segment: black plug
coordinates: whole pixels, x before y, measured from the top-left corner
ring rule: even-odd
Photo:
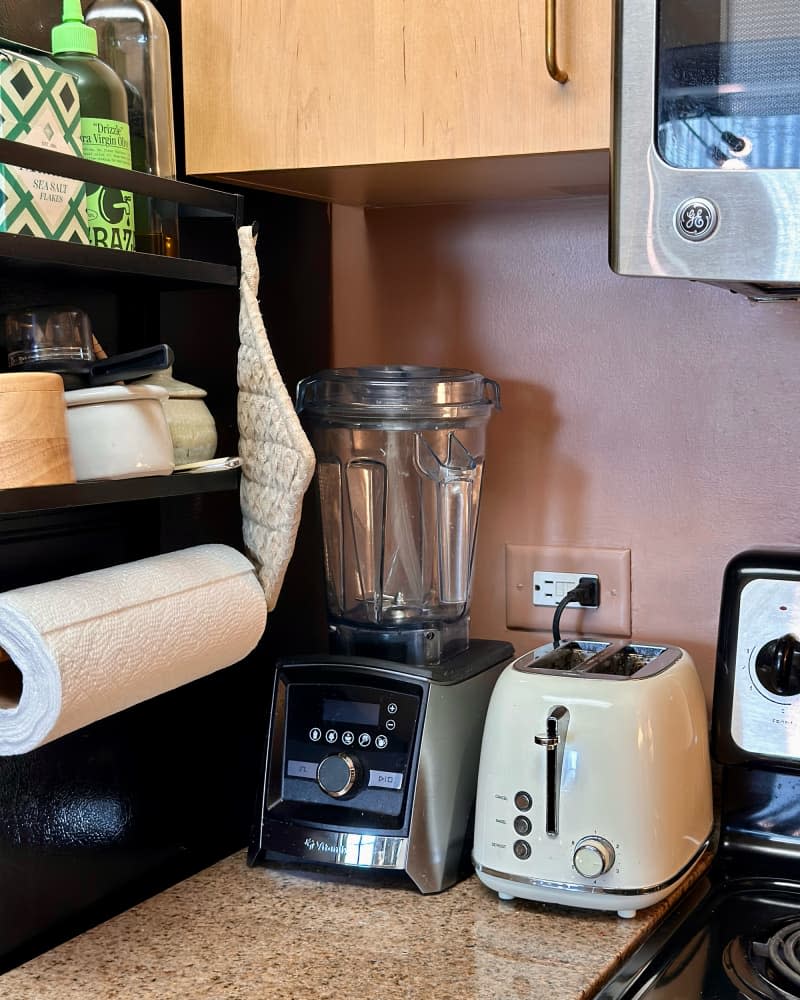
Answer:
[[[562,613],[568,604],[577,601],[584,607],[597,607],[600,603],[600,585],[599,578],[587,577],[580,577],[578,584],[563,597],[557,606],[554,615],[552,628],[554,649],[560,645],[560,621]]]
[[[597,607],[600,603],[600,583],[599,578],[589,577],[580,577],[578,584],[570,593],[574,595],[567,603],[577,600],[583,607]]]

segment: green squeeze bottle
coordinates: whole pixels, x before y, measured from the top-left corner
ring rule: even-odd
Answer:
[[[52,28],[52,50],[55,61],[76,78],[81,110],[81,134],[84,157],[90,160],[128,169],[132,168],[126,92],[122,81],[110,67],[97,57],[98,48],[96,30],[85,24],[80,0],[63,0],[62,22]],[[134,251],[133,197],[131,193],[114,188],[87,183],[87,213],[90,241],[94,246]]]

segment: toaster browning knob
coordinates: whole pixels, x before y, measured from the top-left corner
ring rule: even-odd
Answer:
[[[577,843],[573,857],[573,865],[581,875],[587,878],[595,878],[608,872],[613,866],[615,859],[614,847],[602,837],[585,837]]]
[[[327,794],[335,798],[343,797],[354,788],[360,777],[361,769],[356,759],[345,753],[328,756],[318,766],[316,778],[321,789]]]

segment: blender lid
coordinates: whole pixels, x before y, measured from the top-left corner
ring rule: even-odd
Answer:
[[[407,365],[367,366],[325,370],[301,381],[297,388],[297,411],[333,415],[363,416],[369,413],[376,415],[444,415],[445,411],[454,408],[459,412],[490,407],[500,409],[499,384],[480,374],[463,369]]]

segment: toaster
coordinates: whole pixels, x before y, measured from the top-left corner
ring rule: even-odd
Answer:
[[[713,817],[707,714],[702,688],[692,658],[681,647],[583,639],[542,646],[513,660],[502,673],[491,695],[482,740],[477,789],[473,861],[478,878],[502,899],[519,898],[616,912],[626,918],[662,899],[686,879],[709,846]]]

